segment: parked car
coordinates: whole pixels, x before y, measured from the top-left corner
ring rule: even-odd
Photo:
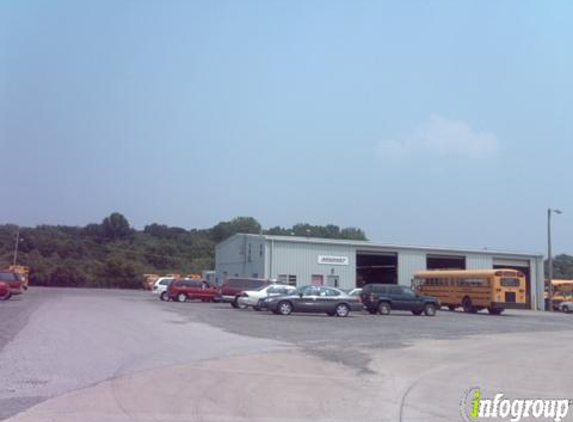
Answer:
[[[168,300],[175,300],[179,302],[184,302],[191,299],[199,299],[205,302],[213,302],[218,294],[218,290],[207,282],[201,279],[185,278],[180,278],[172,281],[167,287],[166,294]]]
[[[7,284],[9,289],[10,295],[8,298],[14,295],[18,295],[23,293],[23,283],[21,278],[19,274],[15,272],[11,271],[7,271],[3,270],[4,271],[0,271],[0,282],[3,282]]]
[[[269,310],[276,314],[289,315],[293,312],[325,313],[331,316],[347,317],[351,311],[361,311],[363,307],[358,298],[350,296],[341,290],[333,287],[309,285],[298,288],[287,295],[266,298],[261,303],[261,309]]]
[[[230,303],[232,307],[237,308],[239,307],[238,299],[244,291],[249,291],[258,289],[258,288],[272,284],[274,281],[269,279],[247,278],[229,278],[224,281],[219,291],[219,297],[221,301]]]
[[[573,313],[573,302],[571,301],[562,301],[559,306],[559,310],[565,313]]]
[[[244,291],[240,296],[238,300],[238,307],[242,309],[247,307],[251,307],[255,310],[260,310],[260,303],[264,298],[289,294],[297,288],[294,286],[279,284],[272,284],[270,285],[265,285],[255,290]]]
[[[10,299],[11,295],[10,287],[8,283],[3,281],[0,281],[0,300],[6,300]]]
[[[440,306],[439,300],[433,297],[417,295],[414,290],[406,286],[382,284],[368,284],[363,287],[361,294],[362,302],[367,311],[373,314],[389,315],[392,310],[401,310],[410,311],[415,315],[420,315],[423,313],[428,316],[435,316],[436,313]]]
[[[176,278],[172,277],[160,277],[155,281],[153,285],[152,292],[154,294],[159,295],[160,299],[163,300],[168,300],[167,293],[167,288],[170,283]]]

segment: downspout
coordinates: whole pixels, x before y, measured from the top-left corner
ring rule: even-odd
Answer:
[[[269,276],[268,278],[272,279],[273,277],[273,259],[274,243],[274,239],[271,239],[270,249],[269,264]]]

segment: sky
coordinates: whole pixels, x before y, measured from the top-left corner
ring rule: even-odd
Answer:
[[[237,216],[255,216],[264,227],[290,226],[299,222],[361,227],[372,240],[394,243],[505,249],[539,252],[546,251],[547,207],[560,208],[564,213],[553,217],[553,251],[573,254],[573,177],[573,3],[568,1],[278,1],[192,1],[100,0],[96,2],[5,0],[0,3],[0,189],[0,223],[83,225],[101,220],[115,210],[124,214],[136,229],[154,222],[187,228],[206,228]]]

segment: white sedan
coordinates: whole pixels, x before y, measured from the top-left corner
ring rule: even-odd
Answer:
[[[239,309],[244,309],[250,306],[255,310],[260,310],[259,305],[258,307],[259,302],[268,297],[270,297],[288,294],[295,290],[295,286],[279,284],[271,284],[262,287],[256,290],[248,291],[244,291],[240,296],[238,300]]]
[[[559,306],[559,310],[565,313],[573,313],[573,301],[563,301]]]

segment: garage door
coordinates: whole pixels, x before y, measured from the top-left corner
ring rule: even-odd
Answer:
[[[529,309],[531,306],[531,282],[530,265],[529,260],[513,259],[497,258],[493,258],[493,268],[496,269],[505,268],[514,269],[523,272],[526,278],[526,295],[527,305]]]

